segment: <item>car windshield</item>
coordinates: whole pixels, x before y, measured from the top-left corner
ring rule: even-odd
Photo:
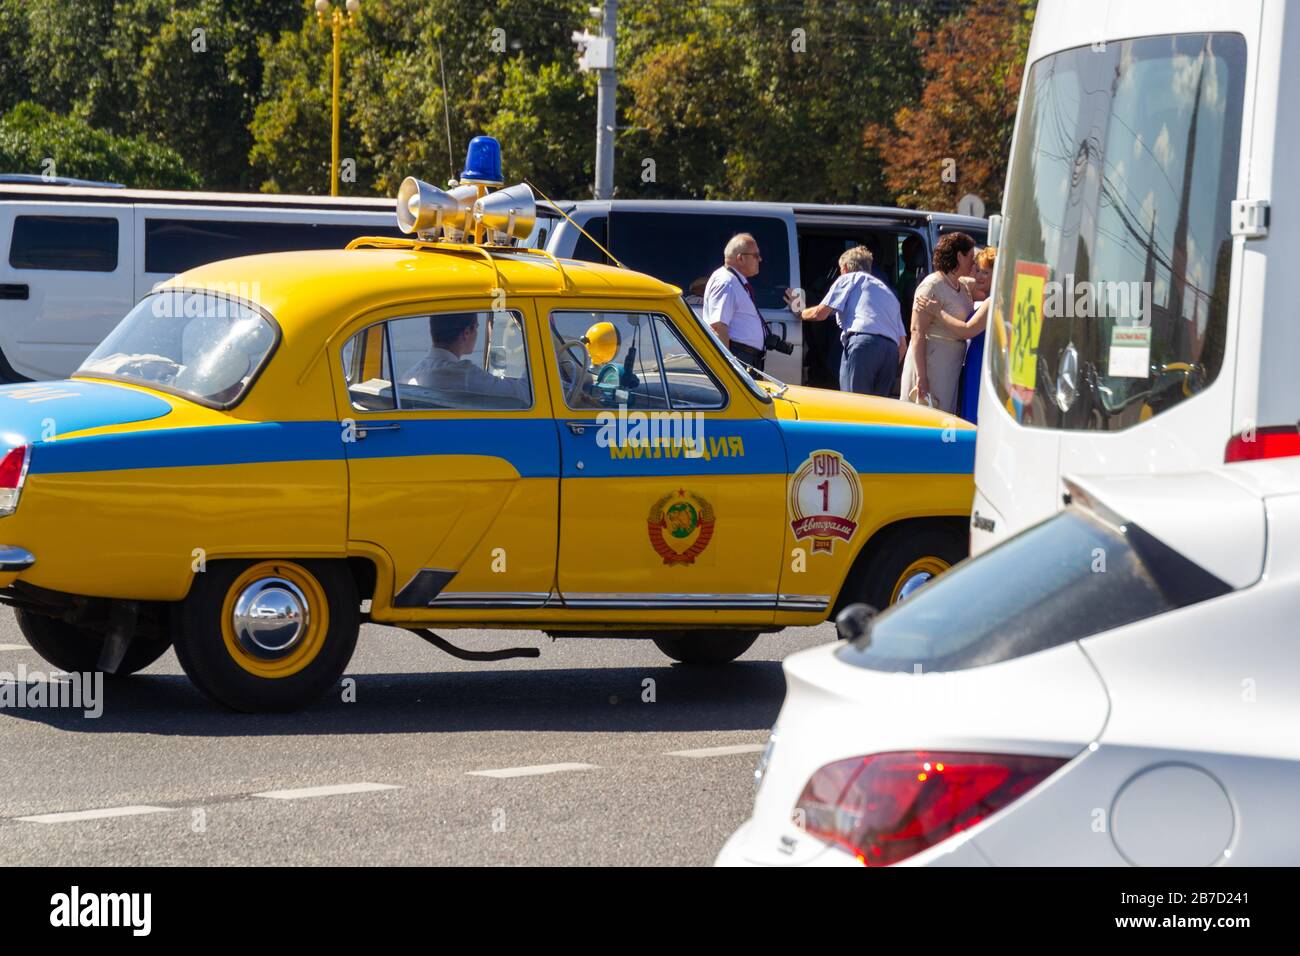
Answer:
[[[717,352],[733,369],[741,380],[757,398],[770,404],[771,400],[771,394],[752,379],[748,369],[721,341],[710,325],[704,321],[690,304],[683,298],[687,311],[704,331],[715,348]],[[784,383],[770,376],[764,376],[769,379],[784,387]]]
[[[204,404],[226,408],[238,402],[267,360],[279,338],[276,326],[264,314],[248,305],[211,291],[169,290],[145,297],[117,326],[83,363],[75,375],[110,378],[175,392]]]

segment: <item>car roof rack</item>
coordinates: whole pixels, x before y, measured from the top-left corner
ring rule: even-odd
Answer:
[[[519,254],[539,256],[554,264],[561,282],[555,291],[568,292],[572,290],[572,283],[560,260],[547,251],[528,247],[479,245],[438,240],[433,241],[390,237],[368,237],[362,236],[350,241],[345,249],[373,248],[388,249],[409,249],[415,251],[442,252],[455,255],[466,254],[481,257],[493,271],[494,283],[487,291],[491,293],[501,288],[501,277],[494,254]]]

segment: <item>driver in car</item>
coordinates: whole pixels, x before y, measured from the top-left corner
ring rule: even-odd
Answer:
[[[478,316],[472,313],[430,316],[431,349],[429,353],[408,371],[404,384],[430,389],[453,406],[473,404],[476,397],[495,399],[494,406],[499,408],[501,399],[513,403],[512,407],[527,408],[530,402],[529,384],[526,378],[499,378],[466,357],[474,352],[478,334]]]

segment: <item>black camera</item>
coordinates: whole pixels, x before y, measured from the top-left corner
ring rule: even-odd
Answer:
[[[764,346],[765,350],[770,351],[776,351],[786,355],[791,355],[794,349],[794,345],[785,340],[783,336],[768,331],[765,337]]]

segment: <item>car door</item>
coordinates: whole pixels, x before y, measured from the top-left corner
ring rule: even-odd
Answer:
[[[538,301],[561,448],[559,586],[567,616],[580,620],[769,623],[775,614],[781,555],[786,471],[784,444],[767,407],[751,397],[732,369],[708,351],[715,348],[679,302],[566,301],[555,299]]]
[[[393,310],[355,322],[339,351],[341,423],[349,467],[349,543],[354,552],[371,554],[392,569],[392,580],[379,580],[371,613],[376,620],[503,619],[536,613],[552,596],[555,577],[559,450],[533,324],[533,306],[517,297],[508,310],[489,311],[486,299],[433,303]],[[456,338],[456,330],[473,322],[467,338]]]
[[[133,281],[133,218],[130,204],[69,204],[0,202],[0,246],[8,247],[0,262],[0,370],[6,379],[53,379],[69,376],[89,353],[135,304]]]

